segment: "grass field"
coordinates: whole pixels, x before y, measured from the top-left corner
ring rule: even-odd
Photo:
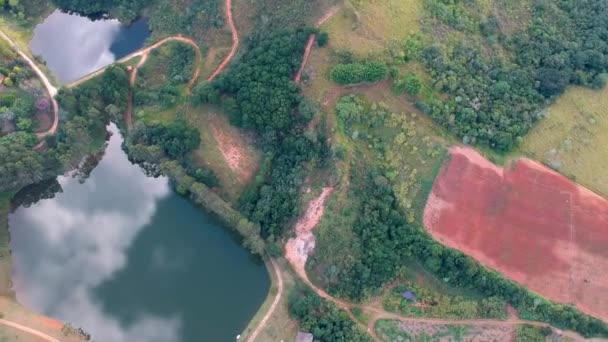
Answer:
[[[541,120],[525,138],[518,152],[544,163],[554,169],[603,196],[608,197],[608,136],[608,86],[599,91],[575,87],[570,89],[548,108],[546,117]]]
[[[364,55],[382,51],[386,43],[390,41],[401,41],[411,33],[418,31],[420,27],[420,17],[422,10],[422,0],[354,0],[346,3],[342,11],[329,20],[322,28],[329,33],[332,47],[338,49],[348,49]]]
[[[380,320],[376,322],[375,331],[382,340],[388,342],[400,341],[425,342],[445,341],[449,342],[472,341],[510,341],[514,340],[515,328],[504,326],[477,326],[455,325],[439,325],[427,323],[407,323],[391,320]]]
[[[201,145],[194,153],[195,160],[202,166],[213,170],[220,180],[220,187],[223,197],[233,204],[237,202],[238,198],[257,170],[262,156],[260,151],[256,148],[253,142],[253,137],[247,134],[230,124],[225,116],[216,108],[212,106],[203,106],[201,107],[192,107],[187,111],[186,118],[189,123],[199,129],[201,137]]]

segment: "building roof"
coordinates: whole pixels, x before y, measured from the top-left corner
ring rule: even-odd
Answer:
[[[410,291],[405,291],[401,293],[401,296],[405,299],[411,301],[416,301],[416,297],[414,293]]]
[[[314,336],[310,333],[302,332],[298,332],[296,336],[296,338],[295,342],[313,342],[314,338]]]

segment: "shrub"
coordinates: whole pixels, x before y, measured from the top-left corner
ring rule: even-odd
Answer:
[[[388,69],[385,63],[374,61],[369,62],[359,63],[346,63],[348,64],[341,63],[334,66],[331,71],[330,76],[333,81],[340,84],[353,84],[365,82],[377,82],[387,78],[388,73]]]
[[[319,47],[323,47],[328,43],[329,37],[328,33],[326,32],[320,32],[317,38],[317,43]]]

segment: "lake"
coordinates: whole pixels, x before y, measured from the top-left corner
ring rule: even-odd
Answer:
[[[150,34],[146,18],[139,20],[128,26],[122,24],[116,20],[101,20],[93,21],[88,18],[72,14],[63,13],[57,10],[36,27],[30,45],[32,53],[41,57],[45,60],[48,67],[62,84],[67,84],[107,65],[143,47]]]
[[[139,167],[130,163],[121,148],[122,139],[113,125],[109,128],[113,133],[102,159],[83,183],[77,178],[63,175],[57,179],[62,189],[53,199],[45,199],[27,208],[18,208],[9,218],[13,267],[13,281],[18,301],[31,309],[82,328],[92,335],[93,341],[130,342],[159,342],[232,341],[246,326],[266,297],[270,284],[269,276],[263,264],[253,259],[227,231],[201,210],[171,191],[167,178],[148,178]]]

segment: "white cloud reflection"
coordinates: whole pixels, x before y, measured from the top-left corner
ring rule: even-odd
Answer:
[[[105,157],[84,185],[72,178],[61,176],[59,180],[65,191],[52,200],[45,200],[29,208],[22,208],[10,217],[14,272],[13,279],[19,302],[37,311],[82,327],[93,336],[94,341],[131,342],[163,342],[179,340],[180,321],[178,317],[167,318],[153,317],[143,313],[138,316],[133,324],[126,326],[105,312],[93,294],[95,288],[109,279],[127,264],[127,252],[136,237],[150,221],[156,209],[158,201],[171,194],[167,179],[156,179],[145,177],[137,166],[132,165],[121,150],[121,140],[116,133],[107,148]]]
[[[52,14],[41,24],[36,27],[30,46],[34,54],[43,56],[47,64],[61,82],[68,83],[115,61],[115,56],[110,50],[112,43],[121,30],[121,25],[118,20],[102,20],[91,22],[88,18],[63,13],[57,10]]]

